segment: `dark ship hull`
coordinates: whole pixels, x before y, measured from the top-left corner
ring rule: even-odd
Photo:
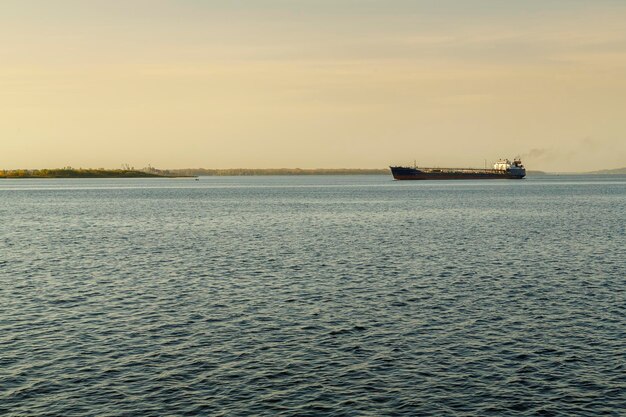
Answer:
[[[443,180],[472,179],[521,179],[525,177],[525,172],[521,173],[512,173],[507,171],[499,170],[479,169],[429,168],[391,167],[393,177],[397,180]]]

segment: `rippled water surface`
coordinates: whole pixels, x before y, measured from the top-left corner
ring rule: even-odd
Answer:
[[[347,176],[343,177],[231,177],[199,179],[0,180],[0,415],[18,416],[331,415],[335,416],[430,415],[478,416],[535,415],[626,415],[626,177],[532,177],[522,181],[392,182],[388,176]]]

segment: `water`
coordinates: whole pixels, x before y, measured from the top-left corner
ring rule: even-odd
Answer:
[[[48,180],[0,180],[0,414],[9,416],[316,415],[350,416],[415,415],[494,416],[517,415],[624,415],[626,408],[626,177],[533,177],[520,181],[393,182],[386,176],[349,176],[341,177],[246,177],[187,179]]]

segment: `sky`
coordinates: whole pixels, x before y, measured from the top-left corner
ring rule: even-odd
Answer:
[[[423,166],[481,167],[500,158],[521,156],[527,168],[561,172],[626,167],[626,1],[530,0],[333,0],[204,1],[200,0],[1,0],[0,5],[0,169],[61,167],[118,168],[122,166],[172,168],[281,168],[383,168],[392,164],[417,164]]]

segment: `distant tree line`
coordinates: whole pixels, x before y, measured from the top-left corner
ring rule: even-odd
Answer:
[[[0,170],[0,178],[121,178],[130,177],[134,178],[141,177],[184,177],[207,176],[259,176],[282,175],[388,175],[388,169],[310,169],[290,168],[268,169],[248,169],[244,168],[224,169],[178,169],[162,170],[150,166],[137,171],[125,164],[122,169],[90,169],[66,167],[57,169],[33,169]]]
[[[152,167],[150,172],[155,172],[164,175],[193,176],[259,176],[282,175],[376,175],[389,174],[389,169],[308,169],[292,168],[260,169],[237,168],[229,169],[203,169],[205,168],[189,169],[157,170]]]
[[[389,175],[389,169],[311,169],[289,168],[265,169],[234,168],[230,169],[206,169],[202,168],[180,169],[158,169],[150,166],[139,170],[124,164],[122,169],[90,169],[66,167],[57,169],[33,169],[0,170],[0,178],[125,178],[158,177],[185,177],[208,176],[256,176],[289,175],[303,176],[308,175]],[[626,174],[626,168],[591,172],[587,174]],[[528,175],[548,174],[541,171],[528,171]]]
[[[117,169],[113,170],[100,168],[101,169],[89,169],[65,167],[58,169],[43,169],[29,170],[25,169],[9,170],[0,170],[0,178],[112,178],[135,177],[158,177],[159,175],[142,171],[122,169]]]

